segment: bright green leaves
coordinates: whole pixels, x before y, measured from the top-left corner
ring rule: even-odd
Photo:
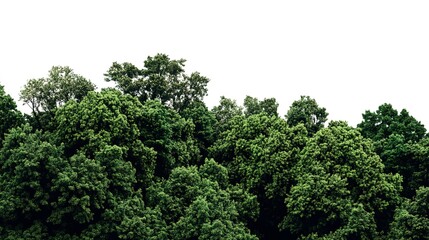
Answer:
[[[56,118],[58,126],[57,135],[64,144],[66,153],[70,156],[81,150],[87,157],[92,158],[107,145],[115,145],[121,148],[121,158],[131,163],[136,170],[137,180],[141,187],[146,186],[152,181],[154,176],[166,177],[173,168],[179,166],[186,166],[190,164],[195,164],[200,160],[199,150],[193,137],[194,125],[191,120],[184,119],[178,113],[156,101],[146,101],[143,105],[135,98],[129,95],[125,95],[115,90],[104,90],[99,93],[92,92],[80,102],[71,101],[62,108],[57,111]]]
[[[104,208],[106,200],[108,196],[107,192],[109,183],[109,180],[103,166],[100,165],[100,162],[89,159],[82,154],[78,153],[70,158],[69,160],[57,175],[52,180],[52,187],[50,191],[58,198],[51,199],[51,205],[53,208],[52,214],[47,220],[55,224],[63,223],[63,217],[69,217],[81,224],[91,222],[94,218],[94,213]]]
[[[221,133],[214,145],[210,148],[212,156],[219,162],[226,166],[230,174],[230,181],[234,183],[239,183],[244,189],[256,194],[261,205],[261,214],[255,227],[256,231],[264,235],[261,237],[272,238],[279,237],[277,225],[284,216],[284,211],[283,200],[290,188],[292,184],[294,174],[292,170],[299,158],[299,154],[307,140],[307,132],[303,125],[300,125],[290,128],[284,120],[277,117],[270,117],[265,114],[258,114],[247,117],[237,116],[229,121],[227,129]]]
[[[269,189],[271,188],[270,184],[278,184],[273,182],[273,178],[279,178],[276,174],[284,171],[288,171],[297,161],[296,155],[305,144],[306,138],[305,136],[306,132],[300,125],[295,128],[289,128],[284,120],[276,117],[270,117],[264,114],[250,116],[247,118],[241,117],[237,117],[231,120],[229,129],[223,132],[211,149],[211,153],[214,158],[225,165],[230,170],[232,182],[241,182],[247,189],[258,189],[263,186]]]
[[[91,239],[105,239],[109,237],[120,236],[124,239],[144,238],[165,239],[165,225],[158,210],[144,207],[143,202],[142,189],[134,189],[138,176],[138,172],[130,162],[124,159],[124,152],[127,148],[123,147],[106,145],[100,146],[94,158],[90,158],[80,151],[69,157],[64,156],[62,147],[57,147],[47,140],[51,136],[37,131],[33,134],[31,127],[25,124],[23,127],[14,129],[8,134],[0,153],[0,221],[2,225],[0,236],[5,239],[20,236],[26,236],[30,239],[49,235],[56,239],[74,239],[79,236]]]
[[[139,129],[142,119],[142,106],[138,100],[130,96],[123,95],[117,91],[110,90],[99,93],[91,93],[79,103],[72,101],[58,111],[56,115],[56,119],[58,126],[57,133],[61,142],[65,144],[65,151],[68,156],[74,155],[78,151],[82,151],[88,158],[93,158],[97,152],[102,151],[108,145],[118,145],[121,149],[115,150],[117,155],[119,153],[123,156],[116,156],[113,158],[126,159],[131,162],[138,171],[139,179],[140,183],[145,184],[152,180],[154,173],[156,153],[142,143],[143,138]]]
[[[208,79],[198,73],[184,74],[185,59],[173,60],[163,53],[147,58],[142,69],[128,63],[114,63],[106,75],[106,80],[116,82],[117,88],[94,92],[94,85],[67,67],[53,67],[47,78],[31,79],[21,92],[21,98],[32,108],[33,116],[27,116],[27,125],[10,97],[0,85],[0,137],[2,141],[0,148],[0,239],[229,239],[375,239],[388,237],[394,239],[425,239],[428,233],[429,138],[425,138],[426,129],[404,110],[399,113],[386,103],[375,112],[366,112],[359,129],[352,128],[345,122],[332,122],[325,129],[328,114],[315,100],[305,95],[293,103],[284,120],[278,117],[276,100],[272,98],[261,100],[247,96],[242,107],[232,100],[222,97],[218,106],[209,111],[202,101],[207,92]],[[413,199],[400,198],[401,179],[404,179],[402,195]]]
[[[127,143],[139,137],[139,130],[137,124],[142,115],[141,110],[141,105],[134,97],[123,95],[117,91],[109,90],[98,93],[92,92],[82,101],[78,103],[73,101],[69,103],[58,111],[56,115],[56,119],[58,126],[58,134],[64,142],[66,147],[71,151],[81,149],[88,153],[97,151],[103,143],[111,143],[122,144]]]
[[[170,176],[166,181],[156,184],[150,188],[148,194],[150,198],[149,203],[152,206],[159,206],[167,223],[169,232],[169,238],[174,239],[254,239],[244,224],[243,219],[254,218],[258,213],[258,204],[255,196],[230,185],[225,182],[228,177],[226,169],[212,160],[206,160],[206,163],[199,168],[195,167],[180,167],[173,170]],[[218,225],[221,229],[213,229]],[[214,171],[217,168],[219,172]]]
[[[393,176],[383,173],[383,165],[380,158],[374,153],[370,142],[364,139],[357,130],[340,123],[333,123],[327,128],[321,130],[311,138],[302,152],[300,160],[294,169],[297,182],[292,188],[285,202],[288,210],[288,214],[280,226],[283,229],[289,229],[296,235],[307,235],[316,233],[322,236],[326,234],[343,238],[353,238],[353,237],[370,239],[377,235],[377,231],[386,230],[388,222],[393,210],[400,201],[399,197],[401,177],[397,175]],[[356,223],[360,218],[364,222],[360,224]]]
[[[14,222],[22,219],[31,220],[37,212],[41,212],[48,204],[50,189],[49,180],[55,170],[50,166],[55,162],[62,162],[61,153],[61,149],[43,140],[41,132],[31,133],[31,129],[27,124],[20,128],[13,129],[4,141],[4,145],[0,152],[0,220]]]

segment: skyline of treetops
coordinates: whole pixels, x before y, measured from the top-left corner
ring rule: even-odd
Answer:
[[[166,53],[148,57],[141,68],[130,63],[113,63],[106,71],[104,81],[114,83],[114,87],[97,89],[96,85],[67,66],[53,66],[46,77],[29,79],[20,92],[20,100],[30,108],[29,114],[19,111],[13,98],[0,87],[0,239],[374,239],[429,239],[429,139],[426,128],[405,109],[398,110],[388,103],[381,104],[377,110],[362,112],[362,120],[355,128],[344,121],[328,121],[328,109],[321,106],[310,96],[302,96],[293,102],[284,116],[279,115],[277,99],[246,96],[241,105],[223,95],[217,105],[209,109],[203,100],[208,92],[209,78],[198,72],[186,73],[184,59],[171,59]]]

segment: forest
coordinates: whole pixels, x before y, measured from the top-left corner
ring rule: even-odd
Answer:
[[[388,103],[381,104],[376,111],[365,111],[359,124],[355,128],[344,121],[328,121],[328,111],[309,96],[303,96],[292,103],[285,116],[279,116],[277,99],[247,96],[242,104],[223,96],[211,110],[204,104],[209,78],[197,72],[186,73],[184,59],[171,59],[166,53],[147,57],[142,66],[115,62],[104,73],[105,81],[113,83],[115,87],[99,89],[89,80],[65,66],[53,66],[45,77],[31,79],[21,88],[20,101],[29,107],[28,113],[19,112],[16,101],[0,85],[0,239],[46,239],[50,240],[113,239],[429,239],[429,136],[424,126],[404,109],[398,110]]]

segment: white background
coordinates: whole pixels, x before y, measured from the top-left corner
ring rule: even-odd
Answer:
[[[18,100],[19,91],[28,79],[46,77],[49,69],[54,65],[68,65],[77,73],[91,80],[100,88],[106,86],[103,75],[114,61],[131,62],[141,68],[147,56],[166,52],[172,59],[182,58],[187,59],[186,69],[188,73],[197,71],[211,79],[208,96],[206,102],[210,108],[217,104],[221,95],[235,99],[241,104],[246,95],[260,98],[275,97],[280,104],[279,113],[285,114],[291,103],[302,95],[308,95],[316,99],[320,105],[327,108],[330,120],[345,120],[354,126],[361,121],[361,114],[366,110],[374,110],[384,102],[391,103],[398,110],[405,108],[418,120],[429,126],[427,83],[429,79],[429,1],[379,1],[373,0],[345,1],[218,1],[123,1],[0,1],[0,84],[4,85],[7,92]],[[20,109],[26,109],[19,102]]]

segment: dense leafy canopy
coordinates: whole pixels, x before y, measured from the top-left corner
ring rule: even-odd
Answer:
[[[230,179],[232,183],[238,183],[242,185],[244,189],[248,190],[257,195],[261,205],[261,216],[258,220],[258,231],[268,234],[275,234],[277,231],[277,225],[282,217],[284,208],[282,204],[273,204],[273,202],[281,202],[290,188],[293,177],[292,167],[296,164],[300,150],[305,145],[307,132],[302,125],[290,128],[284,120],[274,116],[271,117],[263,113],[264,114],[252,115],[247,118],[243,116],[234,118],[230,121],[229,128],[222,133],[211,149],[211,155],[219,162],[225,165],[230,172]]]
[[[221,96],[218,106],[213,107],[211,111],[212,111],[217,121],[216,128],[215,126],[216,134],[220,134],[222,132],[227,129],[231,119],[235,118],[234,117],[243,115],[243,108],[237,104],[238,103],[234,100]]]
[[[72,101],[58,111],[55,118],[58,124],[57,135],[60,142],[64,144],[67,155],[71,155],[78,151],[84,152],[86,156],[91,157],[106,145],[116,145],[123,148],[124,157],[134,165],[138,171],[139,182],[147,184],[155,175],[163,177],[176,166],[186,166],[199,160],[199,151],[192,136],[194,128],[193,123],[182,118],[179,114],[155,101],[148,101],[142,104],[135,98],[129,95],[124,95],[116,90],[104,90],[99,93],[92,92],[79,103]]]
[[[398,174],[394,176],[383,173],[383,165],[380,158],[374,153],[370,142],[364,139],[359,132],[343,123],[332,123],[329,128],[320,130],[313,138],[309,140],[306,147],[302,151],[300,160],[293,169],[297,178],[297,184],[293,186],[285,201],[288,213],[279,227],[283,229],[288,229],[298,236],[303,235],[311,238],[322,237],[349,239],[371,239],[377,236],[377,230],[386,230],[387,222],[392,215],[393,211],[400,200],[399,195],[401,178]]]
[[[1,84],[0,87],[0,119],[1,117],[0,126],[0,145],[1,147],[1,142],[4,138],[5,133],[7,133],[9,129],[11,129],[18,126],[24,122],[24,119],[22,115],[17,109],[17,108],[16,104],[11,96],[5,93],[4,88]]]
[[[203,97],[207,95],[207,86],[209,79],[195,72],[190,75],[186,75],[184,69],[185,63],[185,59],[171,60],[166,54],[159,54],[153,57],[149,57],[144,62],[144,68],[140,69],[130,63],[125,62],[121,64],[114,62],[105,75],[107,81],[113,81],[122,92],[138,97],[142,102],[156,99],[169,106],[179,111],[195,101],[202,101]]]
[[[415,142],[418,141],[424,137],[426,133],[425,127],[418,121],[414,117],[410,116],[408,112],[404,108],[398,115],[398,111],[394,109],[391,104],[382,104],[375,112],[367,111],[363,114],[363,121],[357,126],[362,130],[362,135],[366,137],[376,141],[384,139],[389,137],[390,135],[395,134],[402,135],[405,139],[405,141],[411,141]]]
[[[197,237],[200,239],[256,239],[245,226],[243,222],[249,219],[255,219],[258,213],[257,202],[256,197],[236,186],[229,184],[228,179],[228,172],[226,168],[212,160],[208,160],[198,169],[194,166],[185,168],[181,167],[174,169],[171,175],[166,181],[153,185],[149,190],[150,199],[149,204],[155,206],[159,205],[164,218],[168,225],[169,239],[192,239]]]
[[[251,96],[247,96],[244,100],[244,106],[245,110],[244,112],[246,116],[257,114],[264,112],[270,116],[278,116],[277,107],[278,109],[278,104],[275,99],[276,98],[270,98],[260,101],[256,98],[250,97]]]
[[[403,195],[409,197],[414,196],[416,190],[421,186],[429,186],[429,154],[428,149],[429,139],[425,138],[426,132],[425,127],[404,109],[399,113],[389,104],[383,104],[374,112],[366,111],[363,115],[363,121],[358,126],[364,136],[373,140],[375,146],[375,150],[383,160],[387,172],[398,173],[402,175],[404,179],[403,184]]]
[[[217,120],[213,112],[208,109],[203,102],[193,102],[180,113],[183,118],[189,119],[193,122],[195,126],[194,137],[197,142],[198,147],[200,152],[203,159],[208,156],[208,149],[213,143],[216,137],[216,132]]]
[[[313,99],[308,96],[301,96],[300,100],[294,101],[292,104],[285,117],[286,117],[288,124],[293,126],[302,123],[306,128],[310,136],[314,134],[324,126],[324,124],[327,120],[328,113],[327,113],[325,108],[319,107],[315,99]]]
[[[284,119],[278,115],[278,102],[273,98],[258,99],[247,95],[242,107],[234,100],[222,96],[219,103],[210,110],[203,101],[209,80],[198,73],[185,74],[185,59],[173,60],[163,53],[147,58],[142,69],[130,63],[113,63],[105,75],[107,81],[115,81],[116,87],[98,91],[90,81],[76,74],[68,67],[52,67],[47,78],[30,79],[21,92],[21,99],[31,107],[32,114],[23,117],[12,98],[0,87],[0,235],[0,239],[46,239],[50,240],[109,239],[429,239],[429,141],[424,126],[405,110],[398,112],[389,104],[382,104],[376,112],[366,111],[357,129],[341,121],[330,122],[326,128],[328,112],[307,95],[292,103]]]
[[[43,111],[51,111],[56,108],[63,105],[68,101],[73,99],[78,101],[83,99],[87,94],[89,92],[95,90],[95,85],[83,77],[75,73],[70,67],[54,66],[49,72],[49,76],[46,78],[31,79],[24,87],[20,94],[21,100],[29,106],[33,113],[37,114]]]
[[[422,187],[417,190],[416,196],[411,200],[407,199],[400,208],[397,209],[394,220],[391,226],[391,231],[389,235],[391,239],[429,239],[429,187]]]

